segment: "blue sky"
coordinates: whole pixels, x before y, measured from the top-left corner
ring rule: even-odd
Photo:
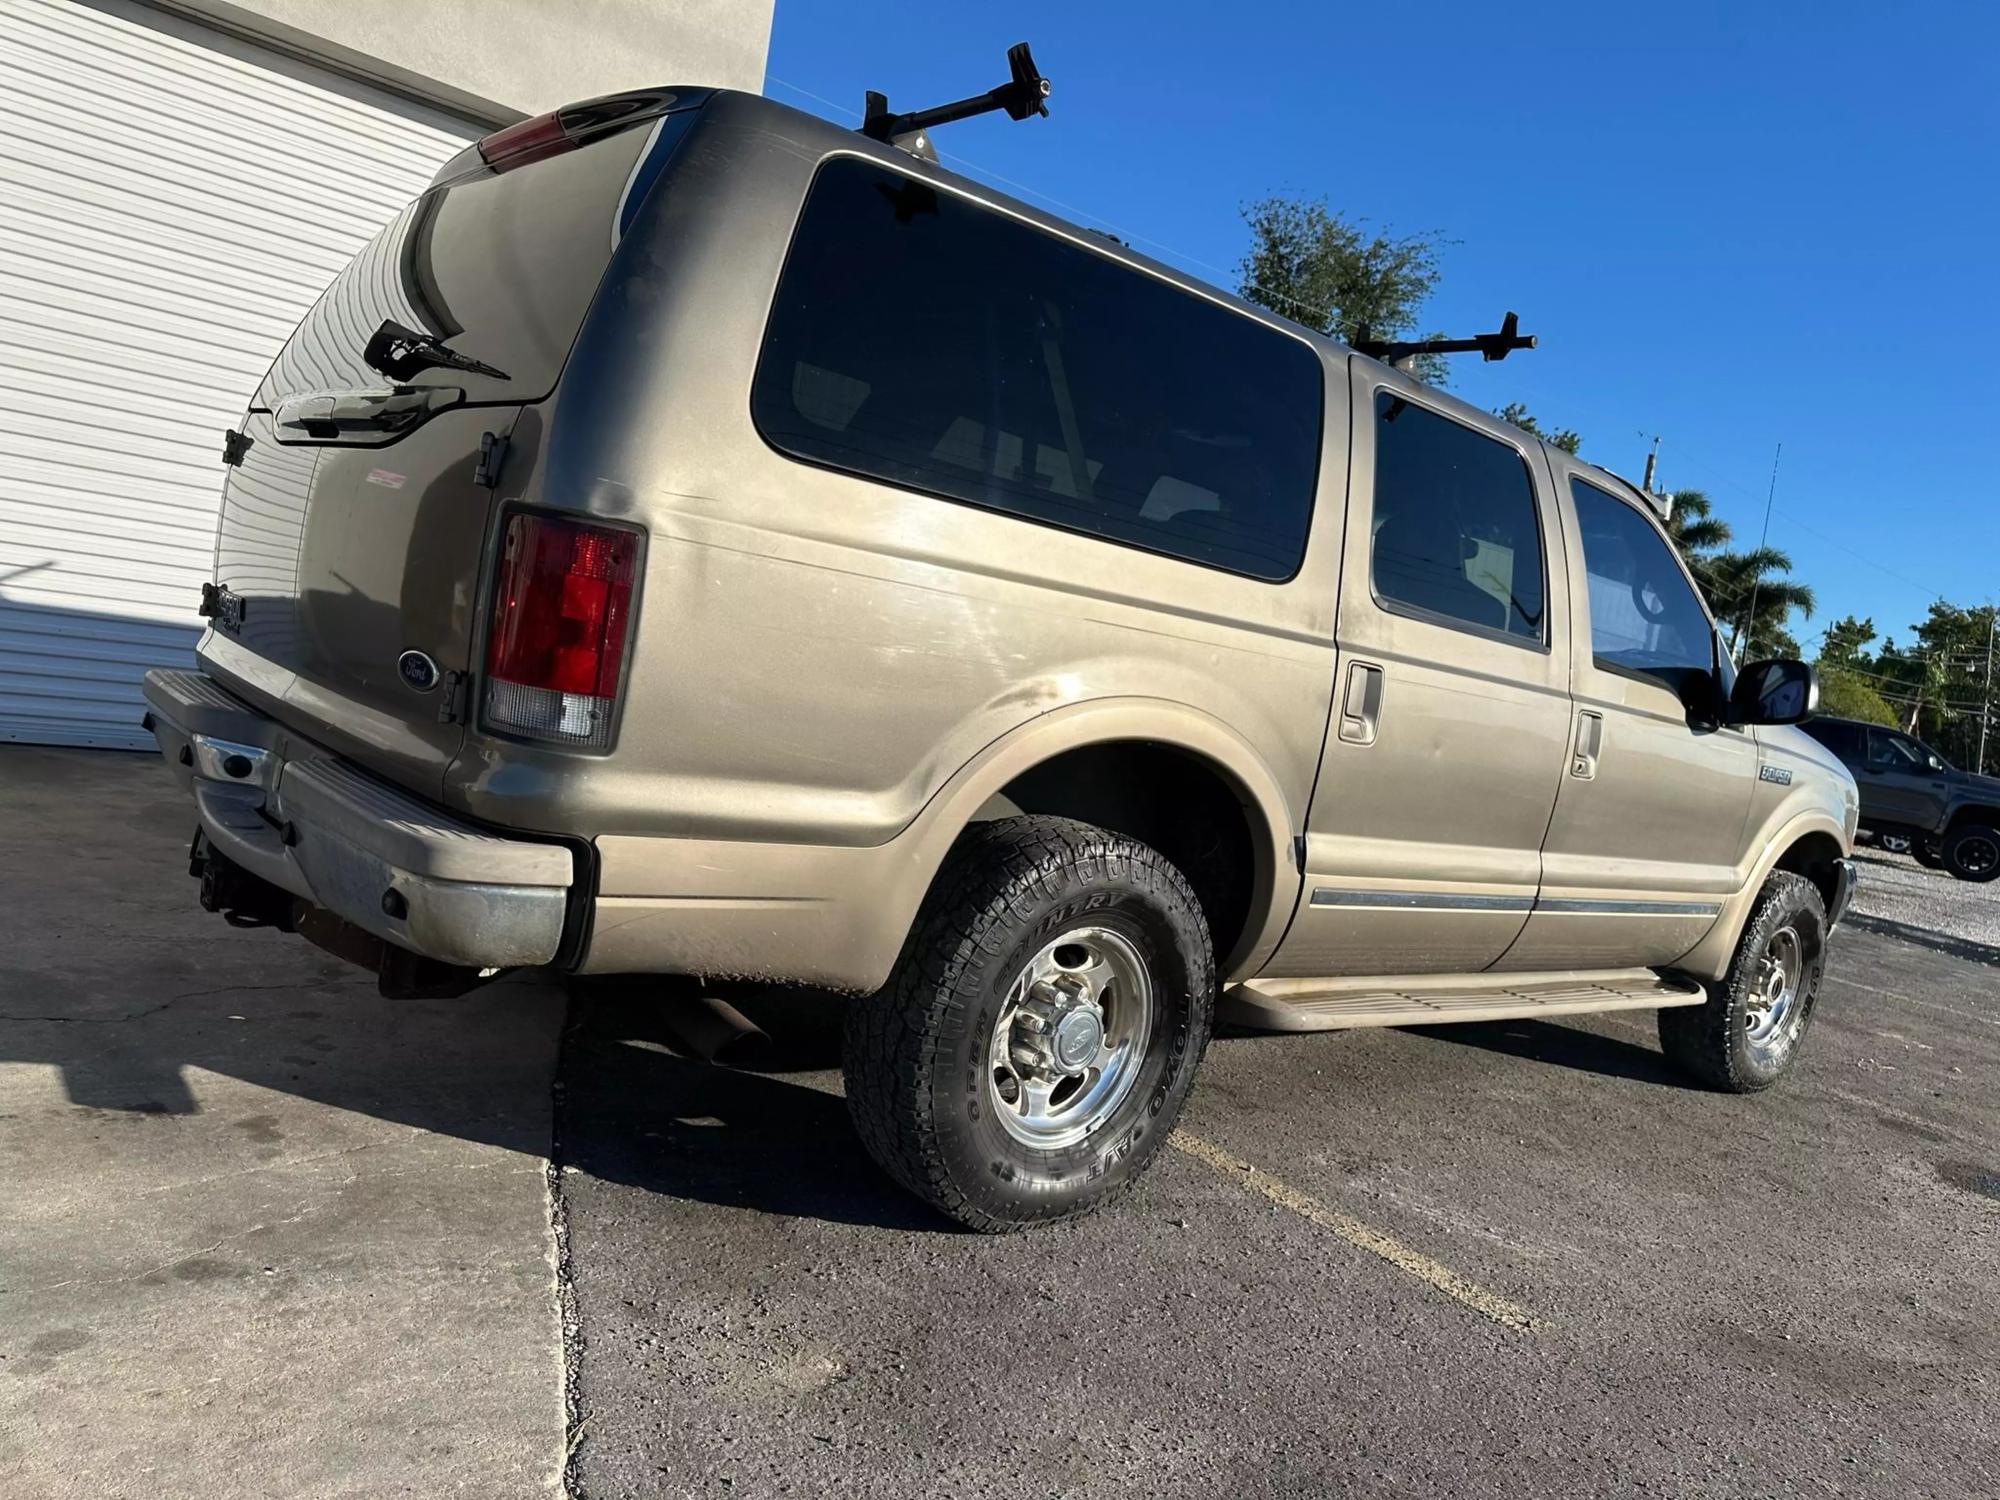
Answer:
[[[1436,230],[1453,241],[1425,324],[1461,334],[1490,328],[1512,307],[1542,346],[1496,365],[1454,361],[1453,392],[1487,407],[1522,399],[1543,419],[1584,433],[1584,456],[1637,476],[1651,435],[1662,435],[1661,479],[1707,490],[1741,540],[1756,541],[1776,444],[1784,443],[1771,535],[1821,597],[1803,641],[1840,613],[1868,615],[1903,639],[1935,593],[1966,604],[2000,597],[2000,4],[1984,3],[1484,4],[1375,5],[1114,3],[916,4],[886,0],[778,0],[766,85],[771,96],[836,119],[876,87],[905,109],[979,92],[1004,78],[1004,47],[1026,38],[1054,85],[1051,119],[1017,124],[989,116],[939,131],[949,164],[1082,222],[1113,226],[1159,257],[1233,289],[1246,238],[1239,205],[1270,192],[1311,194],[1396,232]]]

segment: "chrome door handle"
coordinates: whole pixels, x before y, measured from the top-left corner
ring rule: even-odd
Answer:
[[[1383,693],[1383,673],[1380,667],[1355,661],[1350,666],[1340,712],[1338,735],[1343,742],[1365,746],[1374,743],[1378,732]]]
[[[1570,774],[1577,779],[1588,780],[1595,779],[1602,736],[1602,715],[1591,711],[1579,711],[1570,766]]]

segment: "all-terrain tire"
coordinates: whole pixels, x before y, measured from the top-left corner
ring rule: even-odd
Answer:
[[[1131,1186],[1161,1149],[1190,1091],[1212,1028],[1217,976],[1210,935],[1199,901],[1182,873],[1154,849],[1137,841],[1078,821],[1033,815],[977,825],[959,841],[927,896],[894,974],[882,990],[849,1005],[843,1064],[850,1114],[868,1152],[894,1180],[959,1223],[983,1232],[1009,1231],[1093,1210]],[[1015,1138],[998,1118],[991,1057],[996,1023],[1023,968],[1072,930],[1111,930],[1141,954],[1151,982],[1150,1020],[1133,1084],[1098,1127],[1076,1142],[1043,1150]]]
[[[1940,851],[1942,866],[1957,879],[1977,883],[1989,882],[2000,876],[2000,828],[1979,824],[1961,824],[1945,836]]]
[[[1707,983],[1708,998],[1702,1005],[1668,1008],[1657,1011],[1659,1035],[1664,1055],[1697,1079],[1715,1089],[1744,1094],[1765,1089],[1786,1075],[1795,1063],[1815,1009],[1824,968],[1827,919],[1822,895],[1810,879],[1780,870],[1769,876],[1751,911],[1726,974],[1721,980]],[[1787,929],[1797,937],[1800,968],[1795,1002],[1800,1008],[1790,1016],[1783,1047],[1775,1051],[1758,1043],[1754,1032],[1766,959]]]

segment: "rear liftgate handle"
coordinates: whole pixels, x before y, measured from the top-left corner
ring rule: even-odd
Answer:
[[[1340,712],[1338,736],[1344,742],[1365,746],[1374,743],[1378,731],[1383,692],[1383,673],[1380,667],[1356,661],[1350,667]]]
[[[1578,779],[1587,780],[1595,779],[1602,736],[1602,715],[1589,711],[1578,711],[1574,745],[1569,774]]]

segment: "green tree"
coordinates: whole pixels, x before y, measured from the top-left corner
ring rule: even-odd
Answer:
[[[1854,670],[1872,673],[1875,665],[1874,658],[1868,654],[1867,647],[1877,637],[1872,618],[1862,619],[1849,615],[1836,620],[1825,631],[1818,662],[1823,671],[1839,669]]]
[[[1931,604],[1926,618],[1912,627],[1916,645],[1909,652],[1896,651],[1892,638],[1882,652],[1881,670],[1897,684],[1885,692],[1901,711],[1904,728],[1930,742],[1956,763],[1971,767],[1978,758],[1979,727],[1983,716],[1990,713],[2000,723],[2000,693],[1989,694],[1986,678],[1986,654],[1996,609],[1991,605],[1965,607],[1938,600]]]
[[[1793,609],[1810,618],[1817,601],[1812,588],[1789,577],[1792,561],[1782,550],[1766,546],[1744,552],[1720,552],[1706,558],[1697,570],[1725,633],[1730,652],[1740,661],[1798,653],[1798,645],[1786,628]]]
[[[1582,440],[1579,433],[1571,429],[1545,430],[1522,402],[1511,402],[1494,413],[1504,420],[1572,455],[1578,454]]]
[[[1821,710],[1829,715],[1894,726],[1899,720],[1894,706],[1884,697],[1882,689],[1887,680],[1881,669],[1881,660],[1867,649],[1877,637],[1873,619],[1848,615],[1835,620],[1824,633],[1818,659],[1821,685]]]
[[[1239,266],[1242,296],[1323,333],[1351,343],[1364,329],[1377,338],[1406,337],[1417,328],[1419,311],[1441,278],[1439,252],[1446,242],[1433,232],[1397,238],[1371,230],[1363,220],[1347,218],[1331,210],[1325,200],[1271,196],[1242,209],[1253,243]],[[1415,373],[1432,384],[1446,384],[1445,361],[1439,356],[1419,356]]]
[[[1858,720],[1893,727],[1899,722],[1892,707],[1866,678],[1844,668],[1822,666],[1820,674],[1820,712],[1831,716]]]

